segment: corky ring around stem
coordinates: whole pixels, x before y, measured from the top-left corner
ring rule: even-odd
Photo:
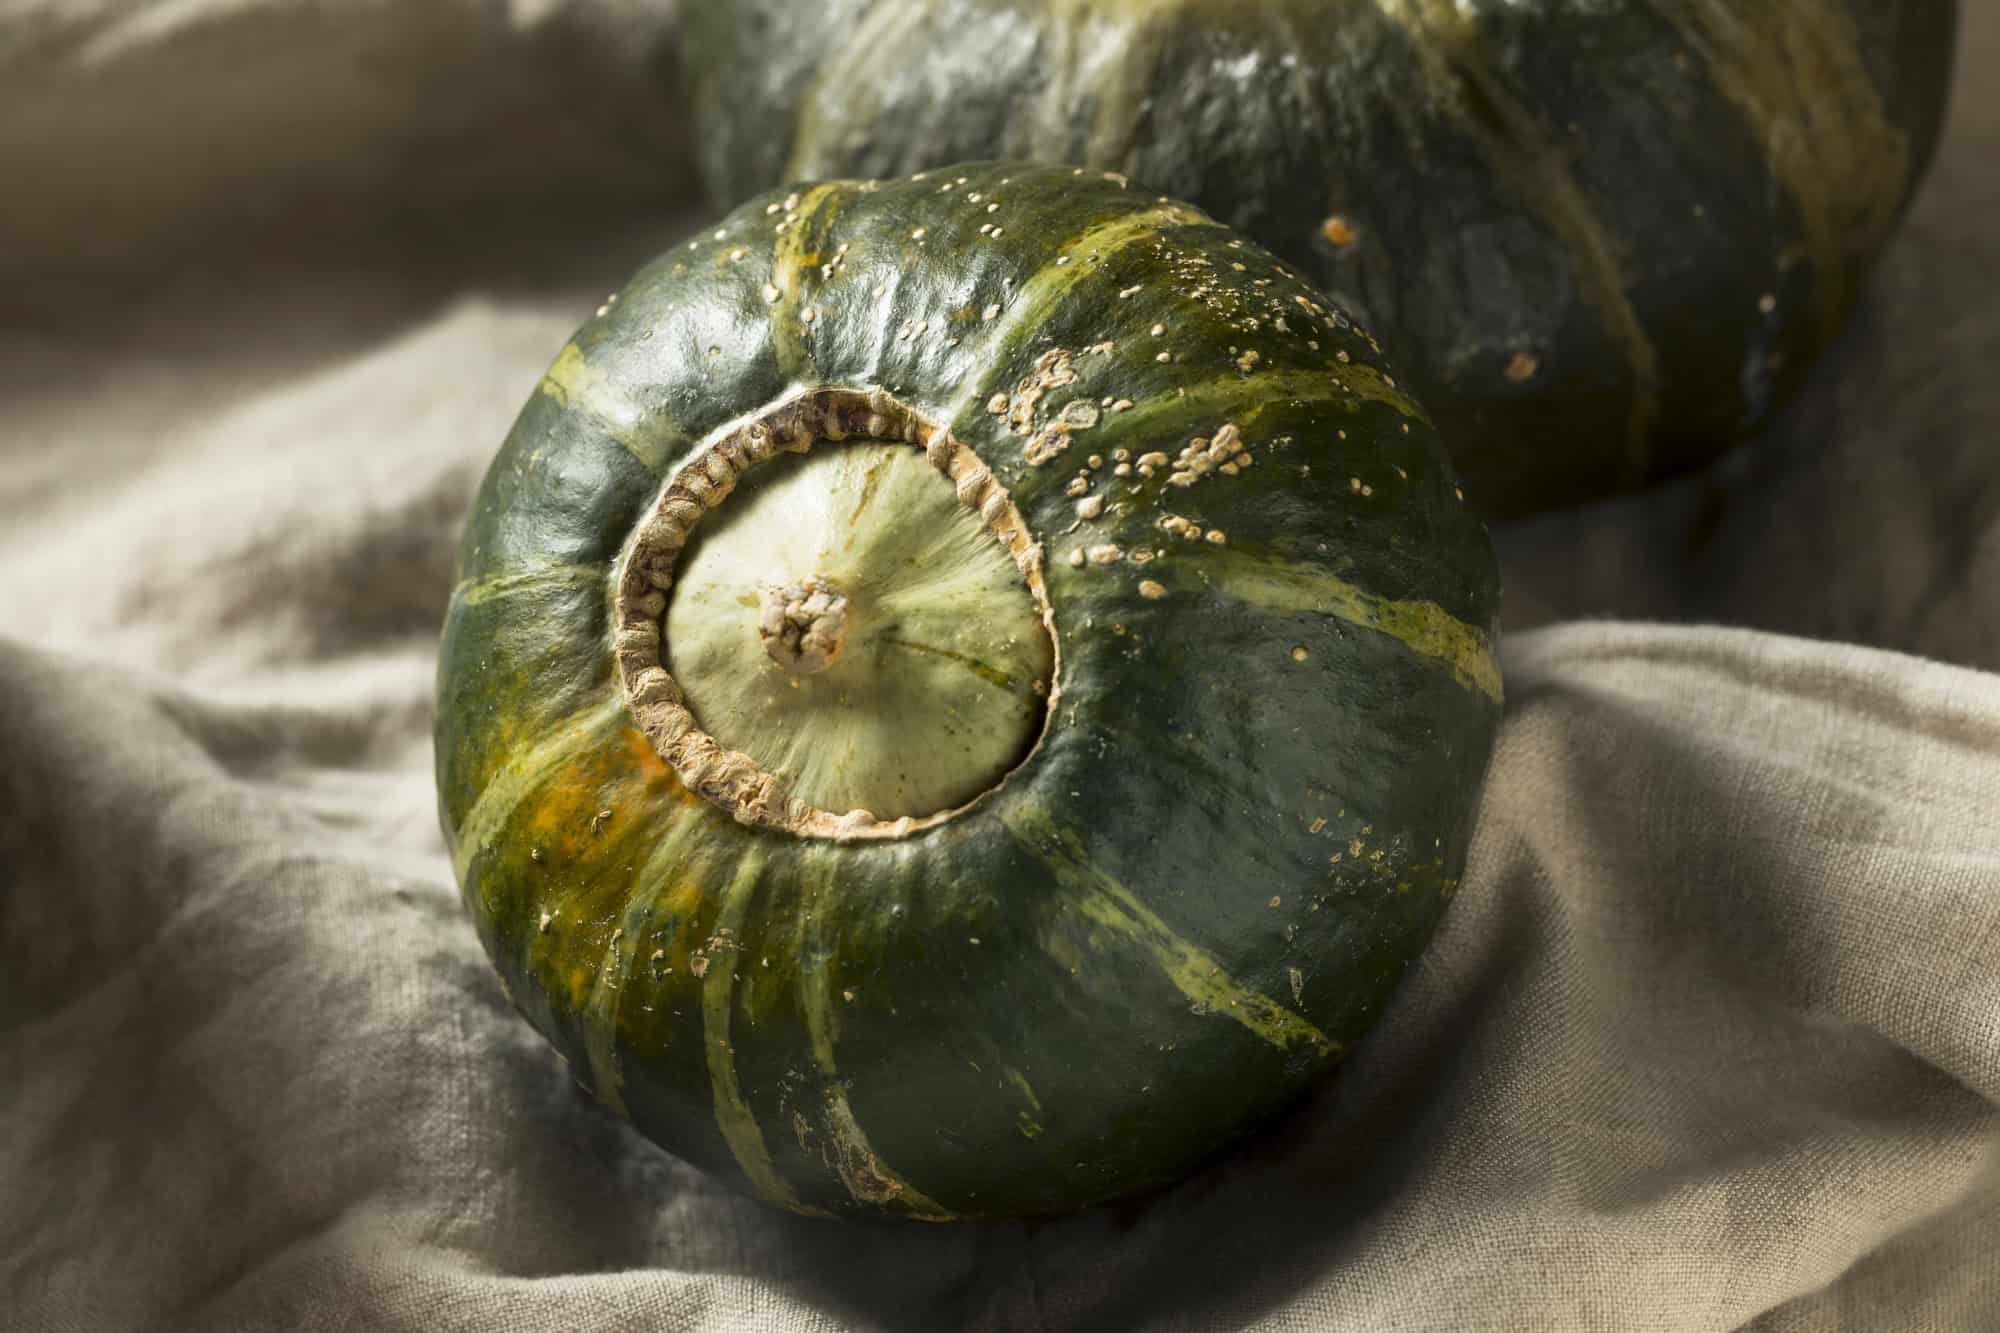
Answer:
[[[805,391],[722,430],[675,471],[649,516],[639,525],[624,555],[616,602],[616,662],[627,702],[641,731],[686,787],[742,822],[804,837],[849,841],[896,838],[946,822],[999,788],[1006,776],[967,802],[923,816],[880,820],[867,810],[829,811],[790,794],[780,776],[763,768],[749,755],[726,748],[699,725],[667,664],[666,613],[680,555],[702,517],[729,497],[742,473],[783,453],[807,453],[819,441],[861,440],[914,445],[952,487],[959,503],[972,510],[1013,560],[1035,604],[1056,660],[1034,752],[1054,713],[1060,649],[1042,570],[1043,548],[1033,538],[1007,491],[971,448],[885,390],[832,387]],[[785,608],[798,599],[801,611],[812,590],[781,588],[774,593],[783,598],[766,644],[774,659],[792,670],[815,668],[786,658],[815,652],[838,653],[837,637],[822,646],[807,633],[784,635]],[[815,621],[827,610],[815,605]]]

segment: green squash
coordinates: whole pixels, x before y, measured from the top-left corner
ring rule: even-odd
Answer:
[[[756,199],[650,265],[581,327],[528,401],[484,481],[466,531],[439,667],[435,741],[442,819],[467,908],[514,1001],[601,1100],[665,1147],[774,1203],[807,1213],[989,1218],[1063,1211],[1169,1182],[1332,1068],[1369,1024],[1455,892],[1499,710],[1495,558],[1425,415],[1384,368],[1376,344],[1294,270],[1199,212],[1093,171],[988,162],[898,180],[802,184]]]
[[[686,8],[683,39],[704,173],[726,203],[790,177],[899,174],[958,158],[1011,156],[1105,167],[1200,206],[1305,270],[1376,332],[1434,414],[1477,506],[1492,515],[1524,514],[1631,487],[1704,463],[1771,417],[1844,323],[1866,270],[1889,236],[1936,145],[1958,20],[1955,0],[862,0],[713,0]]]

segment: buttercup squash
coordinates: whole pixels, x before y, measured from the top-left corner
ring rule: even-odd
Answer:
[[[1706,461],[1771,418],[1839,329],[1933,152],[1946,100],[1957,22],[1956,0],[819,0],[712,0],[685,8],[683,35],[705,175],[725,202],[793,176],[902,174],[953,158],[1008,155],[1111,168],[1201,206],[1304,269],[1378,334],[1434,414],[1477,505],[1496,516],[1549,508],[1644,483]]]
[[[530,397],[483,483],[467,528],[439,666],[436,749],[442,819],[468,911],[514,1002],[604,1103],[670,1150],[779,1205],[802,1212],[948,1218],[1056,1213],[1169,1182],[1330,1070],[1367,1028],[1455,891],[1499,709],[1495,558],[1428,421],[1365,333],[1295,270],[1194,209],[1095,171],[984,162],[894,180],[799,183],[756,198],[646,268],[580,328]]]

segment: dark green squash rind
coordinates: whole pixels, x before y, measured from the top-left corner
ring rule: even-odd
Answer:
[[[804,8],[782,0],[724,0],[691,8],[682,25],[702,165],[724,203],[793,175],[896,175],[951,160],[1001,154],[1106,167],[1201,206],[1303,268],[1380,334],[1432,410],[1476,503],[1491,515],[1518,514],[1588,499],[1701,465],[1772,418],[1843,324],[1867,272],[1933,155],[1943,115],[1956,35],[1956,0],[1779,0],[1744,8],[1687,0],[1630,0],[1612,7],[1576,0],[1129,0],[1089,7],[1062,0],[845,0]],[[1322,222],[1339,216],[1358,238],[1344,247],[1322,237]]]
[[[1498,711],[1494,558],[1423,415],[1394,384],[1370,340],[1280,264],[1193,213],[1098,176],[996,163],[907,182],[794,187],[759,198],[648,267],[566,347],[496,459],[467,533],[439,671],[440,806],[468,907],[515,1001],[601,1098],[670,1149],[798,1211],[966,1217],[1058,1212],[1167,1183],[1327,1072],[1363,1033],[1455,890]],[[822,382],[886,385],[980,452],[1048,545],[1047,581],[1063,652],[1056,716],[1041,748],[987,801],[941,826],[900,841],[843,845],[745,829],[683,788],[634,727],[611,670],[606,617],[619,547],[666,476],[706,432]],[[1078,379],[1049,401],[1115,399],[1057,460],[1034,467],[987,398],[1010,390],[1051,347],[1073,350]],[[1176,488],[1162,471],[1112,480],[1111,455],[1178,450],[1236,423],[1255,466]],[[1106,513],[1080,530],[1067,483],[1095,452]],[[1072,566],[1064,553],[1080,540],[1167,553],[1146,563]],[[1166,513],[1190,513],[1226,540],[1189,542],[1159,527]]]

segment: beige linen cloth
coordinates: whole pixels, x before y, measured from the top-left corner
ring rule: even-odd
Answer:
[[[1498,533],[1509,576],[1508,706],[1464,892],[1369,1041],[1309,1105],[1182,1187],[1149,1201],[1045,1225],[868,1226],[795,1219],[720,1190],[598,1109],[505,1002],[461,913],[435,824],[428,741],[432,662],[458,524],[476,479],[542,367],[603,292],[697,221],[662,59],[663,14],[641,3],[14,2],[0,5],[0,875],[0,1328],[1855,1330],[2000,1330],[2000,675],[2000,295],[2000,95],[1989,95],[2000,8],[1973,0],[1955,123],[1937,172],[1851,336],[1776,436],[1700,480]]]

